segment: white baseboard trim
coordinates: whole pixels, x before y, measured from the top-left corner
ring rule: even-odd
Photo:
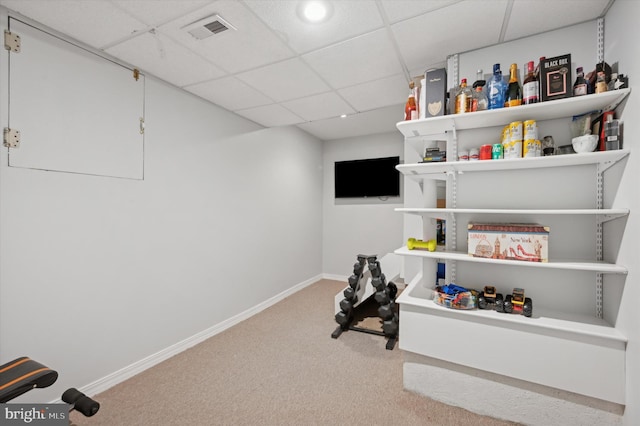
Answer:
[[[89,396],[94,396],[184,351],[198,344],[255,315],[289,296],[318,281],[323,279],[323,274],[319,274],[300,283],[276,295],[253,307],[207,329],[145,358],[78,389]],[[50,403],[58,403],[62,400],[58,399]]]
[[[322,276],[323,279],[339,281],[344,282],[348,282],[348,276],[339,275],[335,274],[329,274],[323,273]]]

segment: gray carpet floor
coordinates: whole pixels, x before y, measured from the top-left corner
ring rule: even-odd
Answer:
[[[344,282],[321,280],[256,315],[94,397],[101,403],[101,409],[94,417],[86,418],[75,412],[71,413],[72,425],[136,425],[435,425],[469,425],[482,426],[511,424],[443,404],[405,390],[402,384],[402,351],[398,348],[385,350],[385,337],[352,331],[345,332],[337,340],[329,337],[337,325],[334,319],[334,296],[346,286]]]

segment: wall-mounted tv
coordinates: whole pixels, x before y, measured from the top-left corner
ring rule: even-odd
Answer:
[[[400,163],[399,155],[394,157],[376,158],[335,162],[334,175],[335,198],[387,197],[395,197],[400,195],[400,174],[395,167]]]

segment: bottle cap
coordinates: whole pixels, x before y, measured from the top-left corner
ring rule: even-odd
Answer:
[[[577,67],[576,70],[577,73],[582,73],[583,71],[583,67]]]
[[[493,65],[493,71],[494,73],[498,71],[500,71],[500,65],[501,64],[497,63]]]

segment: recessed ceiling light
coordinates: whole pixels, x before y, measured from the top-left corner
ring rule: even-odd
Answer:
[[[346,118],[347,116],[347,114],[343,114],[339,117],[342,118]]]
[[[314,23],[318,23],[326,21],[330,17],[331,13],[331,8],[329,2],[316,0],[314,1],[308,1],[300,3],[298,9],[298,14],[300,18],[307,22]]]

